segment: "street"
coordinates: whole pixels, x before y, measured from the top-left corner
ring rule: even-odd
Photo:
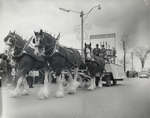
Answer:
[[[0,89],[2,89],[3,105],[3,111],[2,118],[149,118],[150,116],[150,79],[140,79],[130,78],[120,82],[116,86],[99,88],[93,91],[88,91],[84,89],[79,89],[76,95],[67,95],[63,98],[55,98],[54,91],[56,90],[51,88],[56,88],[55,85],[51,85],[53,86],[49,88],[53,90],[51,90],[51,96],[46,100],[38,100],[37,97],[37,91],[39,88],[38,86],[38,89],[36,84],[33,89],[29,90],[31,92],[29,96],[21,96],[17,98],[10,98],[8,94],[8,88],[4,87]]]

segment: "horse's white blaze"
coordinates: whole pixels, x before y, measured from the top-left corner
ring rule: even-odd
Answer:
[[[37,37],[35,39],[34,48],[33,46],[34,50],[34,54],[40,56],[44,55],[43,56],[46,54],[45,53],[45,48],[39,49],[38,47],[40,44],[40,39],[41,38]]]
[[[39,51],[37,47],[35,47],[34,50],[34,54],[37,55],[39,54]]]
[[[35,46],[38,46],[40,43],[40,39],[41,38],[37,37],[35,39]]]
[[[11,38],[9,37],[7,41],[4,43],[7,45],[11,45],[11,41],[10,43]]]
[[[87,59],[91,59],[92,57],[91,56],[91,52],[89,48],[86,49]]]

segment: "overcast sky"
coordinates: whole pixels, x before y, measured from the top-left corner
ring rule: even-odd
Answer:
[[[61,7],[74,10],[80,11],[82,10],[86,12],[92,7],[100,3],[102,8],[101,10],[94,9],[88,17],[84,20],[85,34],[85,39],[88,39],[90,34],[114,33],[114,31],[117,35],[118,45],[116,46],[120,49],[121,46],[119,40],[122,39],[123,35],[127,35],[123,38],[127,39],[127,45],[129,50],[137,46],[145,46],[150,47],[150,38],[149,40],[150,34],[150,11],[149,0],[0,0],[0,39],[1,47],[0,52],[4,50],[3,38],[8,34],[9,30],[14,30],[23,37],[27,39],[32,35],[33,35],[33,31],[38,31],[42,28],[50,33],[55,34],[61,33],[60,43],[67,46],[76,48],[80,48],[80,19],[79,14],[71,13],[67,13],[59,10],[58,8]]]

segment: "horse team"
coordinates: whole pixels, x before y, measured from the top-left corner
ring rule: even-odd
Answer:
[[[40,99],[44,99],[48,98],[49,94],[50,94],[48,86],[49,86],[49,77],[51,72],[55,73],[57,84],[56,97],[64,97],[65,93],[64,92],[64,84],[63,86],[64,78],[64,72],[67,72],[69,74],[67,90],[67,93],[71,94],[75,94],[77,90],[77,89],[80,85],[82,83],[78,81],[79,75],[79,70],[83,67],[88,70],[87,71],[86,75],[90,76],[90,85],[86,88],[89,90],[93,90],[96,88],[95,81],[97,75],[99,75],[99,79],[98,86],[102,88],[102,80],[101,80],[105,65],[105,60],[96,55],[93,54],[93,51],[91,47],[91,44],[85,44],[84,53],[84,57],[79,54],[78,50],[66,47],[63,46],[58,43],[60,35],[60,34],[56,37],[55,37],[48,33],[43,31],[43,30],[38,31],[40,32],[34,32],[34,37],[32,37],[27,41],[25,40],[20,36],[16,33],[10,31],[6,37],[4,39],[5,44],[8,46],[8,56],[15,64],[16,69],[17,67],[17,74],[18,80],[15,88],[12,92],[11,90],[11,95],[12,97],[16,97],[20,95],[24,95],[28,94],[28,87],[26,79],[25,79],[27,75],[30,71],[37,70],[41,70],[43,71],[45,75],[44,82],[43,86],[41,87],[38,94]],[[31,43],[34,44],[34,48],[30,46]],[[81,80],[82,82],[82,78],[80,78]]]

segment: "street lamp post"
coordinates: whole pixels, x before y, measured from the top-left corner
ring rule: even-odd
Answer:
[[[84,29],[83,22],[84,22],[83,19],[84,14],[82,10],[80,14],[81,20],[81,55],[83,55],[83,48],[84,38],[84,34],[83,27]]]
[[[132,64],[132,72],[134,70],[133,61],[133,54],[134,56],[133,52],[131,52],[131,56]]]
[[[126,43],[124,39],[123,41],[123,45],[124,57],[124,72],[126,72]]]
[[[84,43],[83,45],[84,41],[84,17],[85,15],[89,15],[94,8],[102,9],[101,8],[101,7],[100,4],[97,5],[93,7],[86,13],[85,13],[82,11],[78,12],[80,11],[70,10],[63,8],[58,8],[61,10],[67,12],[73,12],[79,14],[80,14],[81,22],[81,54],[83,57],[83,47]]]

